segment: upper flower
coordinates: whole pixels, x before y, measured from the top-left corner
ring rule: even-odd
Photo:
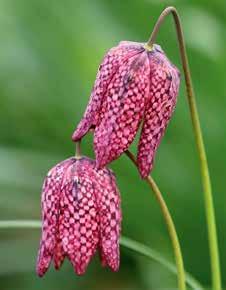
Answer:
[[[45,179],[42,192],[42,235],[37,263],[37,272],[39,276],[43,276],[47,270],[53,257],[56,270],[59,269],[66,255],[72,263],[77,274],[81,275],[84,273],[90,260],[98,248],[100,251],[100,255],[103,266],[108,265],[113,271],[117,271],[119,266],[119,241],[121,217],[120,200],[120,195],[116,183],[114,175],[111,170],[105,168],[97,171],[95,168],[95,162],[89,158],[83,157],[81,159],[71,158],[60,163],[51,169]]]
[[[97,167],[101,168],[118,157],[126,150],[133,141],[138,130],[142,120],[144,120],[138,147],[138,151],[137,158],[139,170],[142,177],[146,177],[152,168],[155,154],[158,146],[164,133],[175,106],[179,87],[179,72],[175,66],[170,62],[162,50],[159,45],[154,45],[152,49],[147,49],[144,44],[132,42],[124,41],[107,53],[99,69],[89,103],[82,120],[73,134],[72,138],[75,142],[83,137],[90,129],[95,128],[94,139],[94,145]]]

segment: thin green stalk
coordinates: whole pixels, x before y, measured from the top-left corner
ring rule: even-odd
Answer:
[[[185,280],[185,272],[184,268],[182,255],[179,240],[176,231],[175,226],[169,211],[160,191],[157,185],[150,175],[146,178],[145,179],[147,183],[148,183],[152,190],[160,206],[165,222],[167,226],[174,252],[175,260],[177,268],[178,282],[178,287],[180,290],[184,290],[186,289]],[[126,154],[129,158],[134,164],[137,168],[137,163],[135,158],[133,154],[129,151],[126,151]]]
[[[158,252],[147,246],[142,244],[142,243],[135,241],[127,237],[122,236],[120,240],[120,244],[123,246],[136,252],[159,263],[167,269],[172,273],[176,275],[177,275],[177,269],[175,265],[166,259]],[[185,273],[185,278],[188,285],[189,286],[193,289],[198,290],[204,290],[204,288],[190,273],[186,272]]]
[[[126,248],[130,249],[131,250],[157,262],[167,269],[168,270],[175,275],[176,273],[177,275],[177,270],[175,265],[163,257],[158,251],[154,250],[149,247],[131,239],[127,237],[122,236],[120,240],[120,244]],[[5,221],[0,221],[0,229],[37,229],[41,228],[41,222],[37,220],[7,220]],[[186,280],[187,284],[195,290],[204,290],[204,288],[190,273],[186,273]]]
[[[0,221],[0,229],[13,229],[22,228],[26,229],[26,228],[30,229],[34,229],[41,228],[41,222],[37,220],[7,220],[3,221]]]
[[[211,262],[212,278],[213,290],[222,290],[221,281],[221,275],[218,248],[217,234],[213,201],[210,177],[204,143],[199,118],[193,86],[192,81],[188,60],[185,44],[185,40],[183,34],[181,21],[179,15],[177,11],[174,7],[167,7],[161,14],[158,19],[148,42],[147,41],[147,46],[152,47],[154,43],[159,30],[165,18],[172,13],[175,24],[179,46],[181,60],[183,68],[185,78],[188,102],[190,111],[193,128],[200,161],[201,172],[204,195],[205,208],[206,214],[208,233],[209,245]]]
[[[76,142],[75,149],[75,157],[76,159],[80,159],[81,157],[81,140],[80,140]]]

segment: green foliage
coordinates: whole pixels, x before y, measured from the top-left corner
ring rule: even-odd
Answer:
[[[1,130],[0,147],[0,219],[40,219],[40,191],[43,178],[49,168],[59,161],[74,154],[74,145],[71,141],[71,133],[81,117],[87,103],[98,66],[105,52],[121,40],[146,41],[156,20],[163,7],[173,4],[177,7],[183,22],[191,67],[211,173],[218,226],[222,268],[225,268],[226,253],[225,190],[224,186],[226,166],[226,131],[225,122],[226,110],[225,85],[225,49],[226,1],[210,1],[198,0],[184,1],[124,1],[26,0],[0,0],[0,34],[1,38],[0,53],[0,126]],[[185,93],[184,82],[182,81],[177,109],[159,149],[153,174],[163,193],[175,221],[182,247],[186,269],[205,285],[210,285],[210,275],[207,238],[198,160],[191,128]],[[153,264],[129,251],[122,249],[121,271],[117,274],[101,268],[95,259],[84,277],[76,277],[67,261],[59,273],[51,269],[43,279],[36,278],[34,270],[39,238],[37,231],[19,230],[1,230],[0,247],[0,287],[5,290],[20,289],[52,289],[59,290],[66,286],[67,290],[74,289],[167,289],[175,287],[176,279],[160,266]],[[123,234],[149,245],[156,249],[169,259],[173,259],[170,242],[159,209],[146,184],[140,180],[136,170],[125,156],[123,156],[111,166],[116,173],[122,196],[123,210]],[[167,19],[159,35],[158,42],[176,65],[181,68],[174,29],[171,19]],[[88,136],[82,145],[84,154],[92,156],[92,137]],[[223,270],[224,285],[226,283],[226,274]],[[137,150],[133,144],[132,151]]]

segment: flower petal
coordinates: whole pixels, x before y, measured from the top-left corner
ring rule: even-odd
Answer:
[[[42,235],[40,243],[40,247],[38,256],[36,269],[39,276],[43,276],[47,270],[51,261],[56,245],[56,234],[58,230],[59,203],[60,199],[60,187],[62,182],[64,171],[71,162],[71,158],[60,163],[51,169],[48,173],[46,177],[43,185],[42,194]]]
[[[88,158],[77,159],[76,163],[67,169],[61,189],[63,196],[60,207],[62,212],[59,223],[60,235],[64,251],[69,258],[73,265],[76,273],[80,275],[84,274],[89,263],[97,248],[99,237],[98,229],[99,219],[97,212],[96,198],[94,193],[92,177],[93,175],[94,161],[91,162]]]
[[[174,67],[164,55],[163,53],[155,52],[150,54],[151,76],[150,96],[150,100],[145,112],[144,122],[138,147],[138,154],[137,158],[140,175],[143,178],[147,177],[152,168],[156,151],[164,134],[175,107],[179,88],[180,79],[178,70]]]
[[[116,182],[114,175],[110,170],[104,169],[97,172],[97,179],[96,189],[98,196],[99,211],[100,221],[100,254],[103,267],[104,266],[108,266],[114,271],[118,271],[120,261],[119,242],[121,226],[121,218],[122,220],[120,201],[120,194]]]
[[[60,269],[61,266],[64,260],[65,256],[65,254],[62,243],[60,239],[59,233],[57,233],[56,242],[56,247],[55,247],[53,259],[54,259],[54,265],[56,270]]]
[[[105,101],[102,107],[102,119],[95,130],[94,142],[95,154],[96,152],[97,167],[101,168],[121,155],[127,149],[134,139],[143,115],[149,91],[149,79],[150,71],[149,62],[146,50],[138,55],[129,58],[124,64],[120,66],[118,71],[115,75],[108,87]]]
[[[139,44],[128,42],[123,42],[118,46],[111,49],[106,55],[103,60],[102,64],[100,65],[98,73],[96,79],[87,108],[82,119],[77,127],[77,128],[73,134],[72,139],[73,141],[77,141],[83,137],[89,130],[89,129],[97,124],[99,117],[99,112],[104,98],[105,92],[112,78],[118,69],[118,67],[122,65],[127,59],[136,54],[140,52],[142,48]]]

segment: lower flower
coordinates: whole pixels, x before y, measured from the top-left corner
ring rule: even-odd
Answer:
[[[121,222],[120,194],[116,182],[115,177],[111,170],[106,168],[99,170],[96,169],[94,160],[84,157],[77,159],[73,157],[66,160],[58,164],[50,170],[45,179],[42,191],[42,234],[37,263],[37,272],[39,276],[43,276],[47,270],[53,258],[55,269],[59,269],[66,256],[71,262],[75,271],[78,275],[84,274],[90,261],[98,248],[103,266],[109,266],[113,271],[117,271],[119,267],[119,242]]]

